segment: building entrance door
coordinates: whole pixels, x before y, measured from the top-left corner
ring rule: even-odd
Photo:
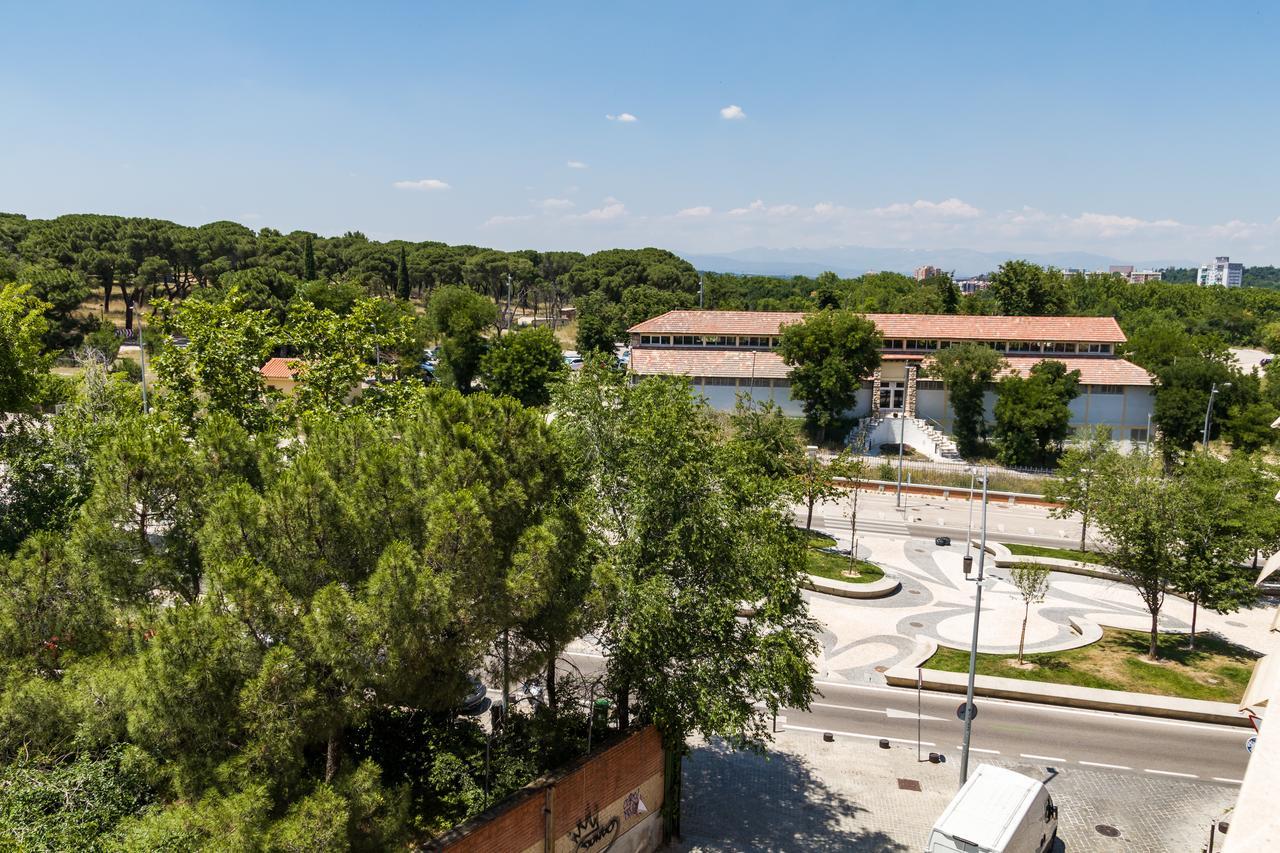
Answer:
[[[902,411],[905,407],[905,383],[900,381],[882,381],[880,388],[880,396],[879,407],[881,411]]]

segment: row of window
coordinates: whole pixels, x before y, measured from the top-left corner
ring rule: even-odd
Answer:
[[[1018,353],[1070,353],[1109,354],[1113,351],[1111,343],[1011,341],[975,341],[974,343],[994,349],[999,352]],[[885,339],[883,349],[893,351],[930,351],[958,346],[967,342],[959,341],[912,339]]]
[[[1086,392],[1093,395],[1119,395],[1124,393],[1124,386],[1116,385],[1082,385],[1081,388]],[[917,380],[917,390],[922,391],[940,391],[945,389],[944,383],[937,380]]]
[[[779,336],[685,335],[640,335],[639,346],[685,346],[730,347],[756,349],[776,349],[780,341]],[[1009,341],[981,341],[976,342],[1000,352],[1017,353],[1065,353],[1108,354],[1112,353],[1112,343]],[[926,352],[949,348],[967,342],[929,339],[896,339],[885,339],[883,349],[891,351],[913,351]]]
[[[731,347],[761,349],[772,349],[778,346],[780,338],[776,336],[692,335],[640,335],[640,345],[661,346],[696,346]]]

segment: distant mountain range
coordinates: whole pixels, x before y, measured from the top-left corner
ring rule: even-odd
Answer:
[[[869,271],[891,271],[909,274],[921,265],[932,265],[954,273],[959,279],[993,271],[1004,261],[1016,258],[1061,268],[1105,270],[1111,265],[1130,264],[1139,269],[1196,266],[1192,262],[1181,259],[1144,260],[1121,259],[1085,252],[1032,253],[1003,251],[980,251],[962,248],[930,250],[844,246],[822,249],[788,249],[750,248],[712,255],[682,253],[683,257],[700,270],[731,273],[786,276],[797,275],[814,276],[828,269],[846,277],[861,275]]]

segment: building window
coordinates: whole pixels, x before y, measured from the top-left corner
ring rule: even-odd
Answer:
[[[940,391],[944,389],[944,384],[942,381],[934,380],[917,380],[916,386],[918,391]]]
[[[737,379],[733,377],[704,377],[701,381],[703,385],[726,386],[735,386],[737,383]]]
[[[1144,443],[1148,441],[1148,430],[1145,428],[1130,428],[1130,441],[1136,443]]]
[[[1093,385],[1088,387],[1091,395],[1118,395],[1123,394],[1123,387],[1118,385]]]
[[[1077,350],[1077,345],[1073,342],[1056,342],[1051,345],[1046,344],[1045,350],[1057,353],[1075,353]]]
[[[1087,344],[1080,344],[1080,351],[1095,354],[1109,354],[1111,351],[1111,344],[1103,343],[1091,343]]]

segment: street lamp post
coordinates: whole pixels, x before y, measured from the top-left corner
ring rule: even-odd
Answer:
[[[1208,452],[1209,435],[1211,424],[1213,405],[1219,389],[1218,383],[1212,383],[1209,401],[1206,410],[1203,430],[1202,441],[1203,449]],[[1223,383],[1223,388],[1227,388],[1231,387],[1231,382]]]
[[[986,536],[987,532],[987,505],[988,483],[987,469],[984,467],[983,479],[982,528],[977,577],[973,579],[976,584],[975,606],[964,711],[964,730],[962,746],[960,777],[961,787],[967,780],[973,711],[973,703],[976,669],[976,662],[979,634],[979,626],[984,576]]]
[[[905,439],[905,418],[899,418],[900,426],[899,430],[898,453],[898,465],[896,495],[896,504],[899,509],[902,505],[903,454],[903,447]]]
[[[806,496],[808,507],[806,526],[806,530],[811,530],[814,499],[814,493],[816,489],[815,474],[815,468],[818,451],[818,447],[810,444],[806,449],[809,462],[809,477],[808,488],[809,492]]]
[[[963,561],[965,578],[969,576],[972,566],[971,546],[972,538],[973,502],[975,490],[976,474],[976,467],[971,467],[971,482],[969,490],[968,511],[968,518],[966,532],[966,547]]]

